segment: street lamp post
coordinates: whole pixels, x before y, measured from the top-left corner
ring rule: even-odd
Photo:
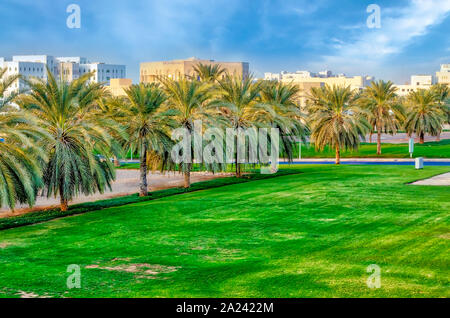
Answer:
[[[411,159],[414,151],[414,138],[410,138],[409,141],[409,149],[410,157]]]

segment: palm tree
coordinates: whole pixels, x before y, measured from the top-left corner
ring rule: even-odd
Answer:
[[[102,157],[110,158],[111,153],[112,137],[109,131],[118,125],[108,118],[104,118],[96,111],[97,103],[104,93],[104,89],[101,84],[87,84],[92,74],[88,73],[70,83],[63,81],[56,81],[51,72],[47,69],[48,79],[47,83],[41,79],[34,79],[28,82],[31,89],[31,93],[21,99],[20,105],[34,114],[40,120],[42,128],[46,130],[50,138],[42,144],[48,157],[44,168],[43,179],[47,194],[47,197],[59,195],[61,211],[66,211],[70,200],[81,193],[88,195],[98,192],[103,193],[106,187],[111,188],[111,183],[115,177],[114,167],[108,158],[105,161]]]
[[[443,111],[445,115],[446,119],[445,118],[446,123],[450,123],[450,106],[448,102],[448,100],[450,96],[450,89],[448,85],[444,84],[435,84],[437,85],[433,85],[431,89],[435,97],[437,104]],[[436,141],[440,141],[440,138],[441,130],[439,130]]]
[[[424,144],[424,137],[427,133],[433,136],[437,136],[440,131],[445,120],[445,114],[442,107],[437,104],[435,95],[432,90],[420,89],[409,94],[406,101],[407,105],[407,114],[404,125],[407,133],[411,135],[415,133],[420,139],[420,144]]]
[[[283,136],[281,140],[282,151],[286,154],[290,161],[293,157],[293,148],[295,147],[298,140],[306,141],[306,136],[308,132],[305,116],[301,111],[298,101],[300,89],[297,85],[291,84],[286,84],[281,82],[269,81],[265,81],[262,85],[260,94],[262,103],[268,104],[274,111],[276,115],[271,117],[268,124],[281,130]],[[269,120],[269,116],[265,118]]]
[[[4,68],[0,68],[0,109],[1,109],[5,110],[7,106],[8,106],[16,99],[19,94],[20,93],[16,91],[12,91],[8,92],[9,89],[22,78],[19,74],[13,75],[9,75],[8,77],[7,73],[8,69],[6,67]]]
[[[140,84],[138,85],[133,85],[125,91],[127,98],[114,98],[109,102],[113,107],[116,117],[125,127],[129,137],[126,148],[133,148],[138,150],[140,154],[140,196],[148,196],[147,172],[149,167],[158,168],[163,169],[168,162],[168,155],[173,144],[169,134],[171,129],[175,127],[171,111],[163,111],[162,106],[168,98],[158,84]]]
[[[36,195],[39,188],[42,184],[41,172],[41,168],[39,164],[45,157],[40,148],[36,146],[36,140],[43,135],[43,131],[36,126],[36,121],[30,116],[9,106],[9,102],[14,102],[17,95],[13,93],[5,96],[7,91],[19,77],[17,76],[5,76],[5,69],[0,69],[0,207],[7,206],[13,211],[17,202],[22,203],[27,203],[31,207],[35,202]]]
[[[317,150],[323,150],[327,145],[336,151],[336,164],[340,164],[340,152],[342,148],[349,149],[357,149],[360,143],[360,139],[363,139],[366,133],[370,130],[370,126],[357,104],[355,99],[355,95],[349,87],[334,86],[332,87],[325,85],[324,87],[311,89],[310,103],[308,106],[308,111],[310,115],[310,121],[311,137]]]
[[[227,71],[218,64],[212,65],[207,65],[200,63],[199,63],[193,67],[199,78],[202,82],[214,83],[218,81],[223,74]]]
[[[118,112],[117,105],[124,101],[124,96],[114,96],[107,90],[101,95],[103,96],[96,101],[96,113],[102,118],[107,118],[112,121],[117,121],[118,117]],[[103,127],[108,130],[112,137],[111,144],[111,148],[114,149],[113,153],[119,153],[123,151],[128,137],[122,126],[120,130],[115,129],[118,127],[114,126],[110,130],[109,127]],[[113,162],[115,167],[120,167],[120,162],[118,157],[114,156]]]
[[[166,79],[161,79],[165,91],[168,96],[167,110],[172,110],[174,115],[173,118],[178,127],[186,129],[190,135],[193,135],[194,129],[194,121],[199,120],[203,120],[204,125],[213,122],[205,108],[206,104],[210,97],[210,91],[211,87],[209,84],[196,81],[192,81],[185,78],[182,78],[177,81],[165,78]],[[190,180],[190,174],[192,167],[192,162],[183,162],[179,166],[184,175],[184,187],[189,188],[191,183]],[[191,151],[193,151],[193,147],[191,147]]]
[[[210,104],[220,108],[228,122],[228,127],[237,131],[241,129],[266,127],[270,127],[269,123],[273,123],[276,117],[276,113],[271,105],[262,102],[260,93],[261,91],[262,82],[254,82],[251,76],[245,78],[233,77],[228,75],[223,79],[218,81],[218,86],[217,99]],[[235,161],[236,177],[241,177],[241,164],[238,159],[237,142],[237,138],[235,138]]]
[[[359,101],[362,108],[366,110],[368,114],[368,119],[372,127],[376,128],[377,134],[377,155],[381,155],[381,133],[386,133],[395,134],[398,130],[401,124],[404,114],[403,108],[401,104],[397,102],[395,91],[397,90],[391,81],[385,82],[381,80],[377,82],[372,81],[370,86],[365,89]]]

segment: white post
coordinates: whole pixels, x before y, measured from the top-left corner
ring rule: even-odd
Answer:
[[[410,138],[409,141],[409,149],[410,157],[411,159],[414,151],[414,138]]]

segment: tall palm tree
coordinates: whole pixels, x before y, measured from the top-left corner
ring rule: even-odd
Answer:
[[[394,85],[391,81],[387,82],[380,80],[378,82],[372,81],[370,86],[365,89],[359,101],[362,108],[366,110],[368,114],[368,119],[372,127],[376,128],[377,134],[377,155],[381,155],[381,134],[386,133],[395,134],[400,127],[402,119],[404,118],[404,111],[402,105],[397,102],[396,93],[395,95],[396,89]]]
[[[442,108],[437,104],[434,92],[431,90],[420,89],[410,93],[407,98],[406,102],[407,106],[407,114],[404,125],[406,130],[409,135],[416,134],[419,138],[420,145],[424,143],[424,138],[425,134],[429,134],[432,136],[437,136],[440,131],[445,120],[445,114]]]
[[[192,81],[185,78],[182,78],[177,81],[165,78],[166,79],[161,79],[165,91],[168,96],[167,109],[173,110],[173,120],[177,123],[177,127],[184,128],[193,136],[194,130],[194,121],[201,119],[205,125],[214,121],[210,117],[205,107],[210,97],[210,91],[211,87],[209,84],[196,81]],[[184,187],[186,188],[190,187],[190,175],[192,167],[192,162],[184,162],[179,165],[180,169],[184,175]],[[191,147],[191,151],[193,151],[193,147]]]
[[[19,74],[11,75],[7,75],[8,70],[5,66],[5,68],[0,68],[0,109],[1,109],[5,110],[7,106],[8,106],[16,99],[20,92],[14,90],[9,92],[7,91],[16,83],[22,78]]]
[[[207,65],[200,63],[199,63],[193,67],[195,72],[202,82],[214,83],[220,79],[220,77],[227,71],[218,64],[212,65]]]
[[[17,76],[5,76],[5,69],[0,69],[0,207],[8,207],[12,210],[14,210],[16,203],[27,203],[31,207],[35,202],[36,195],[39,187],[42,186],[41,169],[39,162],[45,159],[45,155],[36,144],[36,141],[44,135],[42,130],[38,127],[35,119],[16,109],[8,106],[10,102],[14,102],[17,95],[14,93],[5,95],[6,92],[19,77]]]
[[[262,102],[260,93],[262,82],[255,82],[251,76],[244,78],[235,77],[228,75],[223,79],[218,81],[218,86],[217,99],[210,104],[220,108],[228,122],[228,127],[236,130],[252,128],[253,127],[258,128],[263,127],[268,128],[270,123],[274,122],[276,117],[276,113],[271,105]],[[236,177],[241,177],[241,164],[238,159],[237,142],[237,138],[235,138],[235,161]]]
[[[119,98],[114,98],[109,102],[113,107],[117,120],[123,124],[128,134],[129,138],[126,144],[126,149],[130,148],[137,149],[140,154],[140,196],[148,196],[148,191],[147,175],[149,167],[163,169],[168,162],[168,155],[173,144],[170,135],[170,130],[175,127],[175,121],[171,118],[174,112],[168,111],[163,111],[162,106],[167,101],[167,96],[160,87],[159,84],[141,84],[133,85],[125,91],[127,97],[123,99]]]
[[[311,137],[317,150],[323,150],[327,145],[336,151],[336,164],[340,164],[340,153],[342,148],[349,149],[357,149],[360,143],[360,139],[363,139],[366,133],[370,130],[370,126],[355,100],[355,94],[351,91],[350,87],[335,86],[331,87],[326,84],[324,87],[311,89],[311,94],[310,98],[311,102],[308,106],[308,111],[310,115],[310,121]]]
[[[61,211],[66,211],[69,203],[74,197],[82,193],[88,195],[98,192],[103,193],[107,187],[111,189],[111,183],[115,177],[114,168],[110,160],[102,160],[101,155],[110,158],[112,137],[109,131],[118,125],[113,121],[100,116],[96,110],[97,101],[104,95],[104,89],[101,84],[87,84],[92,73],[87,73],[71,83],[56,80],[48,69],[48,82],[41,79],[34,79],[28,82],[31,88],[30,94],[21,98],[20,105],[34,114],[41,122],[42,127],[51,137],[42,144],[48,157],[44,170],[43,179],[47,194],[47,197],[59,195]]]
[[[448,99],[449,101],[450,95],[450,89],[448,85],[444,84],[435,84],[437,85],[433,85],[431,89],[435,97],[436,102],[438,106],[438,107],[442,108],[443,111],[446,116],[445,121],[446,123],[450,123],[450,105]],[[436,141],[440,141],[440,135],[442,130],[439,130]]]
[[[305,115],[301,111],[298,101],[300,90],[298,86],[293,84],[288,84],[280,82],[270,81],[264,81],[261,90],[261,102],[267,104],[272,107],[276,115],[270,118],[266,117],[269,121],[270,125],[277,128],[281,131],[283,136],[281,140],[282,151],[286,154],[290,161],[293,157],[293,150],[298,140],[306,141],[306,136],[308,132]]]

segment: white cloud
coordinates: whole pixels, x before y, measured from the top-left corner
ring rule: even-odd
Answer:
[[[368,72],[373,72],[377,70],[381,64],[386,58],[395,54],[400,53],[418,37],[426,35],[431,27],[435,26],[443,22],[450,12],[450,0],[411,0],[409,4],[403,8],[393,9],[385,8],[381,7],[381,29],[375,29],[363,28],[357,39],[353,39],[344,43],[339,43],[339,47],[335,47],[336,41],[332,41],[333,47],[337,49],[333,55],[323,56],[323,61],[316,65],[325,64],[338,68],[340,67],[352,72],[360,70],[365,70]],[[364,12],[361,16],[365,18],[369,15]]]

